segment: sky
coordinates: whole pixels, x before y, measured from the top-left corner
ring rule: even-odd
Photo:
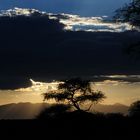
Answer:
[[[107,32],[94,33],[82,32],[84,33],[76,32],[63,32],[59,31],[60,26],[57,22],[52,24],[52,20],[48,19],[42,22],[33,22],[32,20],[30,22],[18,20],[18,24],[11,23],[11,27],[8,22],[1,22],[0,26],[1,32],[0,39],[2,37],[0,51],[0,63],[3,67],[0,68],[0,104],[4,104],[14,102],[42,102],[42,98],[40,90],[29,86],[29,79],[32,78],[36,81],[48,81],[53,78],[59,79],[63,77],[80,76],[92,76],[95,74],[131,74],[140,74],[140,61],[136,62],[123,53],[124,46],[129,43],[139,40],[140,34],[138,33],[115,33],[116,30],[120,30],[120,26],[113,26],[107,23],[102,26],[111,28],[114,32],[106,33]],[[116,9],[120,7],[125,3],[131,1],[129,0],[78,0],[8,0],[0,0],[0,9],[3,10],[16,7],[25,8],[34,8],[43,11],[54,13],[60,13],[77,14],[81,16],[111,16]],[[124,104],[129,105],[134,101],[140,98],[139,92],[140,90],[140,81],[138,82],[126,83],[115,80],[106,80],[95,84],[96,88],[106,93],[107,98],[104,103],[109,104],[121,103]],[[75,27],[88,21],[89,26],[93,26],[93,19],[87,18],[74,17],[68,20],[61,20],[62,23],[66,23],[71,25],[75,24]],[[101,28],[100,22],[94,23],[97,25]],[[56,36],[52,35],[52,28]],[[128,25],[124,27],[129,27]]]
[[[102,91],[105,95],[107,98],[102,101],[101,104],[112,105],[116,104],[117,103],[129,106],[131,104],[135,101],[140,100],[140,93],[139,95],[140,87],[140,79],[140,75],[138,76],[117,75],[116,75],[111,75],[113,76],[104,76],[107,78],[111,77],[113,78],[114,76],[114,81],[113,79],[107,80],[108,79],[101,81],[97,82],[93,82],[91,85],[94,90]],[[56,90],[59,83],[60,82],[55,82],[47,83],[43,82],[35,81],[32,80],[32,86],[31,86],[27,88],[21,88],[13,90],[0,90],[0,105],[14,103],[26,102],[37,103],[43,103],[43,98],[42,94],[51,89]],[[136,79],[139,81],[130,83],[130,78],[132,80]],[[127,81],[116,80],[120,78],[124,79],[129,80]],[[52,100],[47,103],[56,103],[54,102],[56,101]]]
[[[106,15],[109,16],[114,14],[113,12],[124,4],[130,2],[130,0],[92,0],[1,0],[0,3],[0,9],[3,10],[12,8],[16,7],[23,8],[34,8],[36,9],[54,13],[62,13],[77,14],[83,16],[102,16]]]

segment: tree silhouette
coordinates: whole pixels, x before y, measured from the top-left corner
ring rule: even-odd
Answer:
[[[133,1],[128,4],[125,4],[123,7],[116,10],[116,16],[115,14],[114,18],[116,21],[127,22],[131,24],[133,28],[134,27],[137,27],[135,28],[140,29],[140,0],[131,0]],[[136,43],[132,43],[128,45],[128,46],[125,50],[125,52],[132,56],[136,59],[139,58],[140,54],[140,43],[138,40]]]
[[[85,111],[89,111],[93,104],[93,103],[97,103],[101,101],[105,98],[105,95],[100,91],[95,91],[91,88],[91,84],[90,81],[82,80],[78,78],[73,78],[75,79],[66,80],[59,84],[58,86],[58,90],[50,91],[52,92],[47,92],[43,94],[44,96],[44,100],[47,100],[54,99],[58,102],[62,102],[64,103],[72,106],[76,108],[75,109],[80,111],[81,110],[81,105],[87,101],[90,101],[91,103]]]
[[[132,2],[128,4],[125,4],[121,9],[120,7],[117,11],[116,9],[116,15],[114,17],[117,21],[120,20],[118,21],[128,22],[132,25],[135,26],[140,27],[140,0],[132,0]]]
[[[124,47],[124,52],[129,55],[136,60],[140,59],[140,41],[134,43],[130,43],[125,49]]]
[[[135,101],[137,102],[132,103],[129,109],[129,116],[134,117],[140,117],[140,101]]]

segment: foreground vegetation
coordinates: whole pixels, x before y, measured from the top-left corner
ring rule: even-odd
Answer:
[[[139,118],[127,117],[117,114],[104,115],[100,114],[93,114],[81,111],[75,111],[73,112],[65,113],[58,116],[54,118],[48,119],[43,120],[43,119],[30,120],[4,121],[0,121],[0,126],[1,134],[5,134],[7,133],[7,131],[10,136],[11,137],[15,137],[19,138],[18,135],[22,136],[22,138],[25,138],[30,136],[35,137],[44,138],[49,139],[47,138],[54,139],[84,139],[114,139],[124,139],[128,138],[135,139],[139,136],[139,130],[140,120]],[[7,135],[4,136],[7,137]]]

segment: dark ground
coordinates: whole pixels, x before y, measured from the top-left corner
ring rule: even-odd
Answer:
[[[22,139],[20,138],[26,139],[24,138],[28,139],[29,137],[34,138],[34,137],[39,139],[43,138],[44,139],[65,139],[63,140],[70,139],[83,139],[87,140],[94,139],[106,139],[111,140],[118,139],[123,139],[125,140],[129,138],[135,140],[138,136],[139,138],[139,133],[140,119],[129,118],[120,116],[110,116],[106,117],[100,116],[95,116],[91,114],[87,113],[81,113],[75,112],[70,114],[66,115],[53,119],[43,120],[44,119],[32,120],[19,120],[11,121],[13,120],[4,121],[0,121],[0,131],[3,136],[4,133],[5,138],[10,136],[10,138],[15,138]]]

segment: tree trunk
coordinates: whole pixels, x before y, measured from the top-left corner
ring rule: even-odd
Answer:
[[[79,104],[78,106],[75,102],[73,102],[73,106],[78,110],[81,111],[80,106],[79,108]]]
[[[74,96],[75,92],[72,92],[72,96],[71,99],[70,99],[74,107],[79,111],[81,111],[81,110],[78,104],[76,104],[78,103],[74,101]]]

